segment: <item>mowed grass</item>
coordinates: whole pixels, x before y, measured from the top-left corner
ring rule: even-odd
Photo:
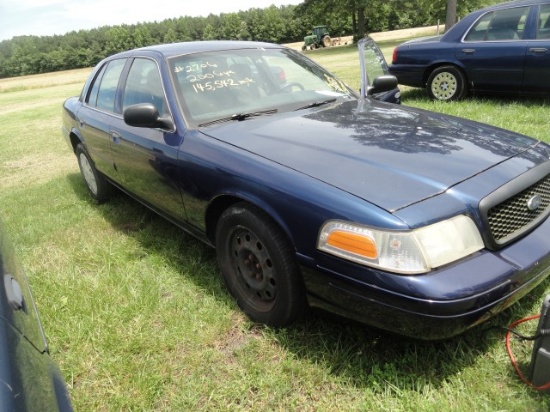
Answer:
[[[391,335],[347,321],[314,312],[293,327],[278,330],[253,324],[242,315],[223,286],[213,251],[122,194],[102,206],[90,201],[73,155],[60,136],[62,100],[81,91],[87,72],[44,75],[10,81],[10,88],[1,88],[7,80],[0,80],[0,216],[5,221],[27,274],[49,339],[53,358],[58,362],[67,381],[76,411],[178,411],[188,410],[319,411],[350,410],[377,411],[548,411],[550,398],[527,388],[514,374],[503,345],[503,331],[497,328],[538,311],[543,297],[550,292],[548,280],[519,303],[481,327],[445,342],[423,342]],[[549,141],[548,102],[528,100],[468,99],[459,103],[439,104],[429,101],[422,92],[406,90],[403,103],[489,122]],[[344,74],[357,68],[346,59],[356,59],[356,49],[343,47],[307,54],[330,67],[329,61],[342,65]],[[522,368],[529,364],[530,343],[513,342]],[[532,333],[536,325],[527,324],[523,332]]]

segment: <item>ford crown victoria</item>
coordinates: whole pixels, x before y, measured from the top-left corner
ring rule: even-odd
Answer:
[[[465,120],[379,101],[371,96],[396,93],[396,80],[381,70],[376,78],[367,69],[383,62],[372,41],[361,42],[362,87],[359,94],[301,53],[270,43],[217,41],[180,43],[141,48],[112,56],[98,64],[79,95],[64,102],[62,134],[76,157],[91,197],[104,202],[116,187],[216,249],[219,266],[230,292],[250,319],[275,326],[287,325],[302,315],[308,306],[322,308],[393,332],[425,339],[439,339],[456,335],[509,306],[544,280],[550,272],[550,146],[536,139]]]
[[[520,0],[496,5],[476,11],[465,17],[442,36],[417,39],[406,42],[398,46],[394,51],[390,72],[398,78],[400,84],[415,87],[425,87],[432,98],[439,100],[457,100],[465,97],[468,93],[516,96],[550,96],[550,0]]]

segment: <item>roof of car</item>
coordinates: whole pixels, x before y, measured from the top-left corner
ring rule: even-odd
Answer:
[[[500,3],[480,9],[481,10],[490,10],[520,6],[524,5],[545,4],[549,4],[550,0],[514,0],[516,1],[512,1],[501,3]]]
[[[198,41],[175,43],[155,45],[145,47],[121,53],[117,56],[138,52],[147,51],[160,53],[167,58],[184,54],[188,54],[202,52],[206,52],[226,50],[237,49],[249,49],[272,48],[281,48],[282,46],[276,44],[264,42],[242,41],[232,41],[220,40],[218,41]]]
[[[543,4],[550,4],[550,0],[516,0],[497,4],[476,10],[470,13],[463,18],[442,35],[441,41],[446,42],[456,42],[460,40],[464,34],[464,31],[468,29],[480,16],[488,12],[498,10],[524,6],[529,6]]]

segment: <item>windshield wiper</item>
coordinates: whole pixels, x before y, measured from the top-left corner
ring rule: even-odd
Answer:
[[[336,98],[330,98],[332,99],[321,100],[323,101],[314,102],[302,107],[295,109],[295,111],[312,108],[322,106],[331,103],[335,102],[338,99]]]
[[[247,113],[237,113],[230,116],[197,125],[200,127],[205,127],[214,124],[226,122],[231,121],[242,121],[252,117],[256,117],[266,115],[277,113],[279,109],[269,109],[271,110],[266,110]]]

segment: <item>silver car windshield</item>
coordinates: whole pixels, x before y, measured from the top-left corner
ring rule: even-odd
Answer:
[[[275,48],[271,49],[244,49],[192,54],[170,59],[170,68],[179,103],[187,121],[196,126],[210,123],[218,119],[231,118],[239,120],[245,118],[241,116],[231,117],[237,114],[280,112],[303,108],[321,101],[356,98],[356,94],[340,80],[301,54],[290,49]]]

